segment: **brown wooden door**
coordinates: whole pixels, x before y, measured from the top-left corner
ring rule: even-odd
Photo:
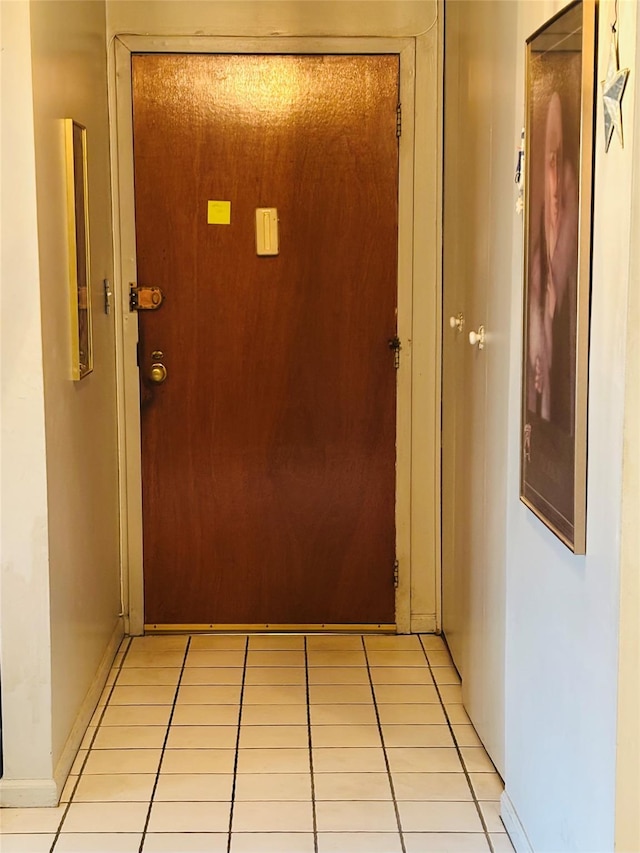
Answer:
[[[388,342],[396,333],[398,146],[396,132],[399,62],[397,56],[256,56],[150,54],[132,56],[138,285],[161,287],[166,300],[158,310],[140,313],[145,619],[146,624],[299,624],[394,623],[396,372]],[[280,254],[273,257],[256,256],[255,209],[275,206],[279,217]],[[230,201],[230,224],[208,223],[209,201]],[[154,360],[166,365],[167,381],[156,386],[147,378]]]

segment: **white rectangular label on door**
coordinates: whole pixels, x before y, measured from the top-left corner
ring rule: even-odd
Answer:
[[[277,208],[256,208],[256,246],[258,255],[267,256],[279,255],[278,223]]]

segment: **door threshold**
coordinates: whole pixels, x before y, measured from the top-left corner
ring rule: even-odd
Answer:
[[[145,634],[164,633],[196,633],[200,632],[213,633],[329,633],[386,633],[393,634],[397,633],[396,625],[388,623],[325,623],[319,624],[261,623],[239,624],[207,623],[209,624],[193,623],[165,624],[152,623],[144,625]]]

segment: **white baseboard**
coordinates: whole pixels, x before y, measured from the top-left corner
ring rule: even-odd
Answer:
[[[123,637],[123,621],[119,617],[90,687],[77,715],[76,719],[51,779],[21,779],[15,780],[8,778],[0,779],[0,807],[46,807],[57,806],[67,778],[90,721],[94,713],[107,680],[115,655]]]
[[[504,824],[516,853],[534,853],[533,848],[529,840],[525,830],[518,816],[514,806],[506,790],[501,794],[500,807],[500,816]]]
[[[119,617],[116,624],[93,680],[79,711],[54,772],[54,779],[59,799],[76,756],[105,686],[114,659],[124,635],[123,619]]]
[[[54,807],[58,805],[59,793],[54,779],[27,779],[13,780],[2,778],[0,782],[0,807]]]
[[[434,613],[430,614],[415,614],[411,613],[411,633],[436,633],[436,617]]]

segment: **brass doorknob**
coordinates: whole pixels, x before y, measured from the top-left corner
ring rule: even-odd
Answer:
[[[157,362],[152,364],[150,369],[149,376],[150,381],[156,384],[162,384],[166,380],[167,376],[167,370],[164,364]]]

